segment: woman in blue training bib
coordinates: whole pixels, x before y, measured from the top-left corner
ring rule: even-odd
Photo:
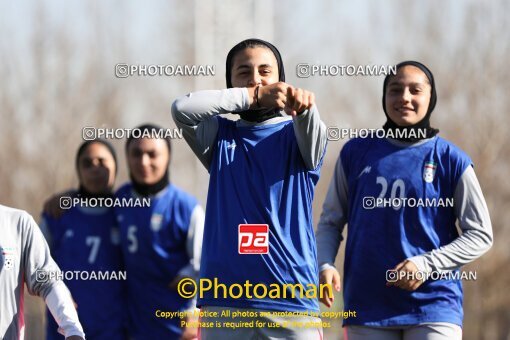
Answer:
[[[198,303],[204,312],[217,313],[219,318],[206,317],[201,319],[204,323],[211,322],[245,322],[245,326],[236,329],[225,327],[201,328],[200,339],[322,339],[322,329],[319,318],[310,314],[319,312],[317,296],[300,296],[299,290],[293,297],[290,287],[318,285],[318,271],[312,219],[312,201],[326,146],[326,128],[319,115],[313,93],[285,83],[284,67],[279,51],[270,43],[257,39],[248,39],[237,44],[228,53],[226,63],[226,89],[193,92],[176,100],[172,107],[173,118],[193,151],[210,173],[206,212],[200,278],[212,282],[216,280],[226,287],[233,287],[237,296],[222,293],[222,289],[202,291]],[[273,316],[292,312],[304,316],[292,319],[263,317],[257,312],[266,312]],[[299,328],[292,326],[292,321],[313,324],[313,327]],[[244,318],[220,317],[231,312],[251,316]],[[220,116],[226,113],[239,114],[237,122]],[[267,292],[274,287],[280,287],[284,292],[272,296]],[[240,295],[236,287],[245,287]],[[283,116],[284,109],[290,116]]]
[[[135,340],[155,339],[180,340],[195,339],[197,331],[196,327],[188,327],[181,322],[190,318],[195,308],[195,300],[186,299],[179,294],[177,289],[179,281],[184,278],[195,278],[199,268],[203,230],[203,209],[194,197],[170,182],[169,170],[172,153],[171,140],[166,134],[164,128],[151,124],[145,124],[135,128],[139,136],[132,135],[128,137],[125,147],[130,181],[117,189],[116,196],[121,199],[148,200],[150,204],[140,207],[125,206],[114,208],[119,227],[123,257],[127,273],[128,306],[130,339]],[[162,312],[186,312],[186,319],[161,317]]]
[[[93,218],[97,219],[98,210],[107,215],[110,224],[115,226],[120,243],[117,248],[127,276],[126,283],[127,297],[118,297],[112,289],[102,289],[103,298],[94,291],[96,299],[90,299],[91,293],[85,289],[83,294],[87,294],[86,304],[78,302],[80,310],[85,312],[84,305],[90,305],[94,319],[108,320],[101,315],[114,308],[120,308],[122,312],[127,309],[128,317],[127,327],[130,339],[192,339],[196,337],[197,327],[184,327],[179,318],[166,318],[159,316],[165,312],[194,311],[195,300],[181,298],[176,289],[181,278],[194,278],[199,268],[203,227],[203,209],[193,197],[169,182],[169,167],[171,155],[171,138],[165,138],[164,128],[150,124],[145,124],[135,128],[139,136],[131,135],[126,142],[126,157],[131,181],[121,186],[114,196],[111,192],[116,162],[110,161],[112,167],[109,173],[112,179],[105,193],[101,192],[95,196],[110,196],[118,202],[108,208],[95,208],[96,213],[87,219],[80,216],[75,222],[74,238],[80,237],[85,239],[83,252],[78,243],[67,241],[65,249],[59,252],[69,269],[77,269],[78,259],[86,258],[90,249],[89,261],[102,262],[109,260],[102,251],[93,256],[94,245],[100,243],[102,248],[108,243],[84,234],[89,230],[95,230],[94,237],[104,224],[90,222]],[[89,142],[96,148],[110,146],[105,141],[84,142],[84,152],[79,152],[77,165],[86,168],[92,183],[98,185],[100,171],[105,169],[106,155],[89,156],[85,151],[90,149]],[[62,213],[62,208],[54,205],[65,195],[91,197],[89,186],[83,185],[77,193],[72,191],[52,197],[45,206],[45,215],[54,224],[60,225],[69,220],[68,216],[74,209]],[[109,339],[122,335],[109,320],[109,327],[104,328],[104,322],[94,322],[95,327],[109,332]],[[99,301],[106,303],[107,307],[97,309]],[[90,281],[80,283],[86,288],[92,287]],[[95,339],[94,334],[89,331],[86,336]],[[73,256],[65,256],[67,250]],[[110,152],[114,156],[113,149],[109,147]],[[117,312],[117,318],[124,313]]]
[[[348,318],[343,322],[348,339],[462,339],[463,298],[460,267],[476,259],[492,246],[492,229],[487,207],[470,158],[456,146],[437,135],[439,131],[430,126],[430,117],[437,100],[433,75],[427,67],[415,61],[406,61],[397,65],[397,73],[385,77],[383,91],[383,108],[388,120],[383,127],[384,137],[356,138],[347,142],[341,151],[323,208],[317,232],[318,256],[321,283],[330,283],[340,291],[340,275],[333,265],[342,239],[342,231],[347,222],[348,229],[344,269],[344,310],[356,311],[356,317]],[[320,299],[326,306],[331,307],[334,297]],[[462,232],[459,236],[455,223],[458,219]]]
[[[77,151],[75,163],[79,182],[78,192],[70,191],[69,197],[63,197],[59,200],[61,207],[65,209],[64,203],[66,199],[80,198],[83,202],[75,206],[68,205],[59,219],[43,212],[41,227],[48,242],[52,256],[64,272],[82,272],[88,276],[105,274],[109,276],[113,273],[118,273],[124,270],[118,228],[113,209],[102,205],[102,201],[113,198],[112,190],[116,178],[117,168],[116,154],[111,144],[104,140],[96,139],[83,142]],[[88,280],[81,277],[66,277],[66,283],[78,308],[81,322],[88,339],[96,340],[109,339],[123,340],[128,339],[126,327],[126,304],[125,283],[122,279],[102,280]],[[58,326],[48,312],[46,340],[63,339],[62,335],[57,332]]]

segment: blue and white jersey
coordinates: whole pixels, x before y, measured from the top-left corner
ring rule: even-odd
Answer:
[[[156,317],[156,311],[182,311],[190,308],[191,300],[182,298],[175,290],[170,289],[169,285],[178,275],[181,270],[190,265],[190,257],[187,251],[187,239],[193,212],[198,205],[196,199],[170,183],[166,188],[157,195],[150,198],[150,206],[114,208],[120,228],[122,249],[127,273],[131,335],[135,339],[178,339],[182,331],[179,318],[168,319]],[[138,197],[131,184],[124,184],[115,195],[120,198],[129,198]]]
[[[312,224],[312,201],[322,162],[313,170],[307,169],[300,152],[292,121],[288,120],[273,124],[249,126],[236,126],[236,122],[217,116],[218,128],[215,148],[209,170],[210,176],[200,277],[215,280],[228,286],[234,284],[244,285],[247,280],[251,285],[264,284],[270,291],[270,285],[300,284],[306,289],[309,284],[318,285],[318,273],[315,237]],[[286,298],[248,298],[242,295],[239,299],[214,297],[212,290],[204,293],[204,297],[198,300],[198,305],[246,308],[283,311],[319,311],[317,298],[299,298],[299,291],[295,298],[290,297],[289,290]],[[240,247],[248,239],[242,240],[240,224],[256,224],[267,225],[267,230],[261,229],[267,240],[267,250],[258,253],[242,252]]]
[[[341,151],[340,159],[348,186],[348,208],[347,213],[348,233],[345,256],[344,277],[344,310],[357,311],[357,317],[345,320],[345,324],[361,324],[371,326],[390,326],[416,324],[428,322],[446,322],[462,325],[463,312],[462,307],[463,294],[461,282],[457,280],[428,280],[416,291],[410,292],[394,287],[386,287],[386,272],[405,259],[426,253],[450,243],[459,236],[455,225],[456,217],[452,202],[456,186],[464,171],[473,164],[470,159],[462,150],[438,136],[425,142],[405,147],[396,145],[385,139],[354,139],[348,142]],[[377,206],[376,199],[392,202],[389,206]]]
[[[74,207],[65,212],[59,219],[54,219],[44,214],[41,226],[48,239],[52,256],[63,272],[79,271],[87,274],[73,275],[72,280],[64,280],[77,306],[78,315],[88,339],[127,339],[125,327],[127,318],[126,309],[125,281],[121,278],[123,269],[119,232],[113,209],[105,208],[92,208]],[[63,339],[63,336],[57,333],[58,325],[48,311],[47,339]],[[110,280],[100,279],[101,275],[110,278],[118,278]]]

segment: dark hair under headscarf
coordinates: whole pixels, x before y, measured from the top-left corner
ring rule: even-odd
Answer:
[[[394,74],[389,74],[385,77],[383,87],[383,94],[382,101],[383,107],[387,120],[383,127],[384,131],[391,130],[396,131],[396,130],[409,132],[412,130],[417,133],[404,133],[400,134],[394,133],[394,135],[412,136],[414,135],[418,137],[414,138],[395,138],[399,140],[409,142],[416,142],[423,139],[418,131],[425,128],[426,134],[425,138],[433,138],[440,130],[430,127],[430,121],[431,113],[435,107],[437,100],[437,96],[433,74],[425,65],[416,61],[405,61],[396,65],[397,70],[405,66],[414,66],[420,69],[425,74],[429,81],[431,88],[431,94],[427,112],[423,119],[415,124],[408,126],[399,126],[390,118],[386,110],[385,99],[387,86],[391,78],[395,76]]]
[[[247,48],[264,47],[272,51],[276,59],[278,66],[278,71],[279,81],[284,82],[285,80],[285,74],[282,59],[280,53],[276,47],[270,43],[260,39],[247,39],[235,45],[228,53],[226,61],[226,80],[227,88],[232,88],[232,74],[233,60],[237,53]],[[261,122],[268,119],[281,116],[281,110],[278,108],[259,108],[257,109],[252,109],[240,112],[238,112],[242,119],[252,122]]]
[[[76,154],[75,161],[76,170],[78,174],[78,177],[80,181],[79,185],[79,189],[77,193],[79,197],[111,197],[112,193],[110,192],[102,194],[93,194],[87,191],[84,187],[81,181],[79,174],[79,161],[81,156],[92,143],[98,143],[106,147],[111,154],[113,158],[115,165],[115,173],[117,173],[117,160],[116,153],[113,147],[110,143],[103,139],[99,139],[88,140],[82,143],[78,149]]]
[[[171,141],[169,137],[162,138],[166,143],[168,148],[169,158],[165,173],[160,180],[155,183],[150,185],[144,184],[137,182],[130,172],[129,174],[133,187],[136,192],[142,196],[147,196],[156,194],[168,186],[169,182],[169,168],[171,152]],[[139,130],[142,137],[143,136],[151,135],[154,136],[167,136],[164,132],[164,128],[153,124],[144,124],[135,128],[135,130]],[[136,138],[132,133],[127,139],[125,146],[126,152],[127,154],[128,148],[132,141],[139,139],[144,137]]]

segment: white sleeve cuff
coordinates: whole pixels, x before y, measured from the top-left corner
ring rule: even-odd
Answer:
[[[248,89],[246,88],[242,88],[241,91],[242,89],[243,106],[243,110],[248,110],[250,106],[249,100],[249,96]]]
[[[416,266],[420,272],[425,273],[430,273],[431,271],[429,267],[426,262],[426,258],[424,256],[418,255],[420,256],[416,256],[406,259],[409,261],[413,262]]]
[[[78,315],[69,291],[65,285],[61,282],[57,282],[52,288],[46,298],[45,301],[50,311],[60,328],[62,328],[66,338],[72,336],[78,336],[86,338],[78,318]]]
[[[336,267],[328,263],[323,263],[325,264],[320,265],[319,269],[319,273],[327,269],[335,269],[336,271]]]

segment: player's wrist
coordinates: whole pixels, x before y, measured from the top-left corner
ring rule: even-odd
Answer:
[[[325,263],[321,264],[319,268],[319,272],[320,272],[330,269],[336,270],[336,268],[333,264],[329,263]]]
[[[260,108],[262,107],[260,102],[261,98],[261,86],[260,84],[254,87],[252,87],[246,88],[248,92],[249,106],[251,108]]]

